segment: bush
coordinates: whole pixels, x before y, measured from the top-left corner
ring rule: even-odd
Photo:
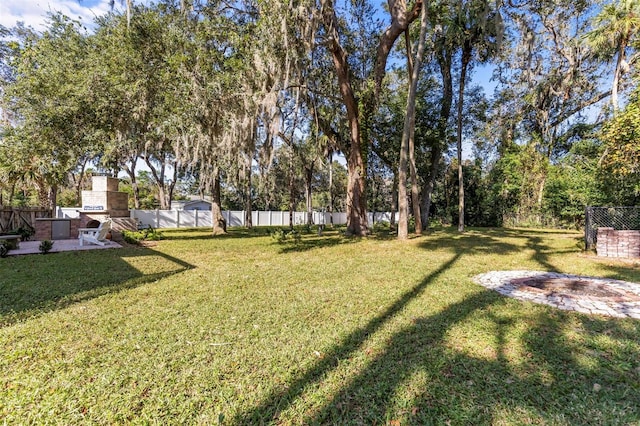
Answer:
[[[50,240],[44,240],[40,243],[39,247],[39,251],[43,254],[47,254],[52,248],[54,243]]]
[[[372,227],[372,231],[374,234],[381,235],[386,235],[390,234],[391,230],[389,222],[383,221],[379,221],[374,223]]]
[[[5,241],[0,241],[0,258],[6,258],[10,249],[8,245]]]
[[[150,227],[137,231],[133,231],[123,230],[122,234],[125,241],[130,244],[139,244],[143,241],[156,241],[161,240],[164,238],[161,232],[159,232],[151,227]]]
[[[286,231],[280,228],[278,228],[271,233],[271,238],[273,239],[278,243],[283,243],[286,241],[287,235]]]
[[[35,231],[32,227],[27,225],[28,226],[22,226],[16,229],[9,232],[8,234],[13,235],[20,235],[21,239],[21,241],[28,241],[35,233]]]
[[[301,242],[301,232],[295,229],[286,230],[279,228],[271,233],[272,240],[273,238],[277,243],[282,244],[292,242],[297,245]]]

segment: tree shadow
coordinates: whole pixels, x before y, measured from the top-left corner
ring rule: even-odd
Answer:
[[[267,227],[257,227],[251,228],[235,227],[228,230],[226,234],[213,235],[211,229],[197,228],[179,228],[167,230],[161,230],[164,240],[174,240],[178,241],[183,240],[208,240],[231,239],[244,239],[267,236],[271,232],[273,228]]]
[[[2,259],[4,269],[0,283],[0,327],[10,325],[18,321],[52,311],[62,309],[70,305],[104,295],[140,286],[195,267],[182,260],[158,251],[138,247],[107,250],[82,251],[58,253],[50,256],[18,256]],[[136,263],[144,265],[145,270],[135,267]]]
[[[304,235],[299,242],[287,242],[283,243],[280,252],[281,254],[301,252],[305,252],[313,250],[332,247],[347,244],[352,244],[358,241],[357,239],[350,237],[345,237],[337,235]]]
[[[490,235],[475,233],[460,233],[456,232],[445,232],[444,235],[437,235],[437,238],[427,239],[419,243],[419,247],[429,250],[447,249],[454,253],[477,254],[492,254],[507,255],[522,249],[518,245],[502,241]]]
[[[430,274],[422,281],[407,291],[383,312],[374,318],[365,325],[353,331],[330,349],[325,354],[315,365],[302,374],[295,378],[283,388],[272,391],[261,404],[243,413],[238,414],[231,422],[231,424],[259,424],[276,419],[281,412],[285,410],[298,398],[302,395],[306,388],[321,381],[324,376],[336,368],[338,364],[338,360],[347,358],[354,352],[375,332],[419,295],[442,274],[448,270],[459,258],[461,254],[457,254],[439,268]]]
[[[632,424],[640,419],[638,375],[632,360],[637,360],[640,353],[636,343],[640,332],[639,323],[602,319],[591,319],[575,314],[566,314],[550,308],[539,314],[504,315],[501,308],[504,299],[493,292],[484,291],[470,296],[440,312],[417,320],[391,338],[385,348],[320,409],[303,420],[302,424],[377,424],[395,422],[399,424],[468,424],[519,423],[526,419],[525,423],[596,424]],[[487,319],[493,327],[493,348],[490,356],[482,356],[454,347],[445,340],[448,331],[475,316]],[[618,340],[621,351],[609,350],[603,345],[593,349],[568,340],[566,325],[576,319],[578,331],[586,334],[585,340],[596,342],[603,329]],[[523,358],[515,361],[505,354],[510,350],[507,337],[522,320],[532,325],[522,336]],[[423,386],[418,390],[409,382],[417,376],[421,377]],[[411,388],[408,401],[398,397]],[[595,355],[601,362],[593,361]],[[581,356],[588,359],[582,363]]]
[[[531,258],[538,263],[543,266],[546,271],[555,271],[556,269],[550,261],[549,255],[555,253],[556,255],[560,251],[554,250],[544,243],[542,238],[538,236],[534,236],[532,237],[528,237],[526,244],[527,248],[531,249],[533,252]]]
[[[555,308],[522,303],[523,309],[514,309],[513,302],[493,291],[481,290],[437,313],[415,319],[385,342],[384,348],[370,355],[363,369],[347,380],[327,402],[298,419],[301,424],[488,424],[497,423],[606,424],[631,424],[640,421],[640,389],[637,385],[640,374],[640,321],[618,320],[560,311]],[[540,231],[526,236],[524,246],[500,241],[501,232],[490,235],[454,234],[418,243],[424,249],[447,248],[454,256],[400,297],[382,313],[329,348],[315,364],[269,394],[257,405],[232,419],[230,424],[253,424],[278,423],[283,414],[325,381],[340,365],[341,361],[360,355],[367,340],[466,254],[498,253],[507,255],[516,250],[527,249],[533,251],[532,259],[548,270],[555,270],[550,255],[563,252],[545,244]],[[480,340],[489,348],[469,348],[465,337],[489,333]],[[467,332],[457,345],[449,342],[448,332],[461,327]],[[612,342],[613,348],[603,344],[603,333]],[[415,377],[420,377],[422,386],[416,389]],[[478,329],[478,318],[482,319],[483,329]]]

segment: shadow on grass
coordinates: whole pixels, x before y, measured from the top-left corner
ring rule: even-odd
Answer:
[[[232,420],[231,424],[261,424],[277,418],[280,412],[285,410],[310,386],[321,381],[324,376],[337,367],[339,360],[348,358],[350,354],[354,352],[374,333],[424,291],[426,287],[452,266],[461,255],[457,254],[435,271],[430,274],[421,282],[406,292],[381,314],[374,318],[365,326],[357,329],[348,335],[332,348],[326,352],[324,357],[305,373],[296,378],[283,389],[276,390],[266,397],[263,403]]]
[[[478,228],[462,233],[450,228],[431,235],[433,237],[421,243],[421,247],[432,250],[445,248],[455,253],[478,254],[495,254],[508,256],[524,249],[532,251],[531,259],[538,263],[543,270],[555,272],[558,268],[551,263],[551,256],[566,253],[580,253],[578,246],[574,249],[558,249],[550,246],[546,243],[545,234],[550,238],[559,235],[557,230],[543,230],[488,228]],[[520,241],[524,241],[524,245],[507,242],[507,238],[516,238]],[[564,230],[561,234],[568,234]],[[575,238],[579,239],[577,233]]]
[[[512,316],[499,313],[500,298],[490,291],[471,296],[441,312],[418,320],[412,325],[395,334],[383,351],[316,413],[303,420],[303,424],[378,424],[396,421],[400,424],[471,424],[520,423],[525,419],[525,423],[570,424],[636,424],[640,418],[638,373],[634,368],[640,352],[635,344],[640,334],[639,322],[622,322],[568,315],[551,309],[541,314]],[[453,347],[446,342],[446,334],[455,326],[465,322],[470,316],[480,316],[488,320],[495,344],[486,356]],[[507,338],[519,322],[527,319],[532,326],[521,336],[522,359],[509,360]],[[586,345],[570,341],[566,336],[574,330],[565,325],[576,317]],[[611,347],[597,344],[603,329],[619,341]],[[410,381],[416,377],[422,378],[422,387],[413,390],[404,400],[399,396],[406,392]]]
[[[509,424],[531,423],[552,424],[637,424],[640,418],[638,377],[640,325],[639,321],[592,318],[547,308],[537,313],[517,312],[503,306],[507,300],[490,290],[471,295],[435,314],[416,319],[391,337],[383,350],[373,356],[364,369],[346,381],[339,391],[318,409],[299,420],[301,424]],[[368,335],[379,329],[381,325],[440,274],[440,270],[431,275],[364,328],[357,330],[326,353],[326,357],[280,392],[273,393],[259,406],[235,419],[233,424],[264,424],[279,421],[279,416],[307,392],[322,385],[322,381],[339,363],[361,348]],[[452,343],[447,335],[457,326],[466,328],[463,337]],[[482,348],[468,342],[476,333],[484,333]],[[524,321],[528,326],[514,346],[513,337]],[[612,340],[611,345],[602,341],[603,334]],[[514,349],[522,353],[514,356]]]
[[[233,227],[235,228],[230,228],[226,234],[214,235],[213,236],[211,228],[181,228],[165,230],[161,230],[164,240],[202,240],[225,239],[242,239],[267,236],[275,228],[263,227],[246,228],[244,227]]]
[[[72,304],[111,293],[140,286],[193,268],[191,264],[163,253],[144,248],[125,248],[121,249],[58,253],[48,256],[31,255],[6,258],[0,264],[4,269],[0,283],[0,326],[10,325],[20,320],[51,311],[64,308]],[[141,270],[134,266],[134,259],[145,265],[145,270]]]
[[[460,233],[451,231],[442,231],[435,235],[431,238],[419,243],[419,247],[429,250],[447,249],[454,253],[477,254],[492,254],[507,255],[513,253],[517,250],[521,250],[522,248],[514,244],[502,241],[497,238],[503,235],[496,234],[475,232]]]
[[[471,424],[516,423],[581,424],[637,424],[640,420],[640,388],[637,384],[640,377],[640,321],[595,318],[545,307],[528,310],[506,306],[507,299],[494,292],[482,290],[436,313],[416,319],[393,335],[382,350],[374,355],[356,375],[345,380],[338,392],[316,410],[306,412],[299,424]],[[291,408],[305,405],[305,394],[323,385],[323,381],[345,360],[361,350],[364,343],[467,253],[497,253],[507,255],[515,250],[527,249],[533,252],[532,258],[544,268],[554,270],[550,255],[563,252],[545,244],[542,231],[524,234],[525,244],[516,245],[499,241],[504,232],[482,234],[446,234],[435,241],[426,241],[420,245],[427,249],[448,247],[454,256],[400,297],[382,313],[329,348],[315,364],[286,384],[275,389],[256,406],[236,416],[229,424],[260,424],[279,423],[281,415]],[[452,342],[449,332],[460,327],[465,330]],[[480,334],[482,345],[472,342]]]
[[[341,236],[336,233],[325,234],[321,235],[304,235],[301,240],[302,241],[296,243],[290,242],[283,243],[280,252],[282,254],[300,252],[302,252],[341,245],[354,243],[358,241],[356,238],[350,237],[345,237]]]

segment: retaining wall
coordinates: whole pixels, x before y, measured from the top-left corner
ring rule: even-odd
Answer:
[[[600,227],[597,232],[597,237],[596,250],[598,256],[624,258],[640,258],[640,230],[616,230],[613,228]]]

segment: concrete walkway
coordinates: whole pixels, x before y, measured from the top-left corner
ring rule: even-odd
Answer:
[[[549,305],[561,309],[589,314],[602,315],[623,318],[635,318],[640,319],[640,284],[603,278],[587,277],[549,272],[533,271],[494,271],[473,277],[475,282],[487,288],[492,289],[506,296],[522,300]]]
[[[78,239],[69,239],[67,240],[54,240],[52,250],[51,248],[50,253],[70,251],[93,250],[115,248],[121,248],[121,245],[113,241],[109,241],[103,246],[92,244],[86,244],[80,247]],[[33,254],[38,254],[40,253],[39,249],[40,241],[24,241],[19,243],[19,248],[10,250],[8,253],[9,256]]]

